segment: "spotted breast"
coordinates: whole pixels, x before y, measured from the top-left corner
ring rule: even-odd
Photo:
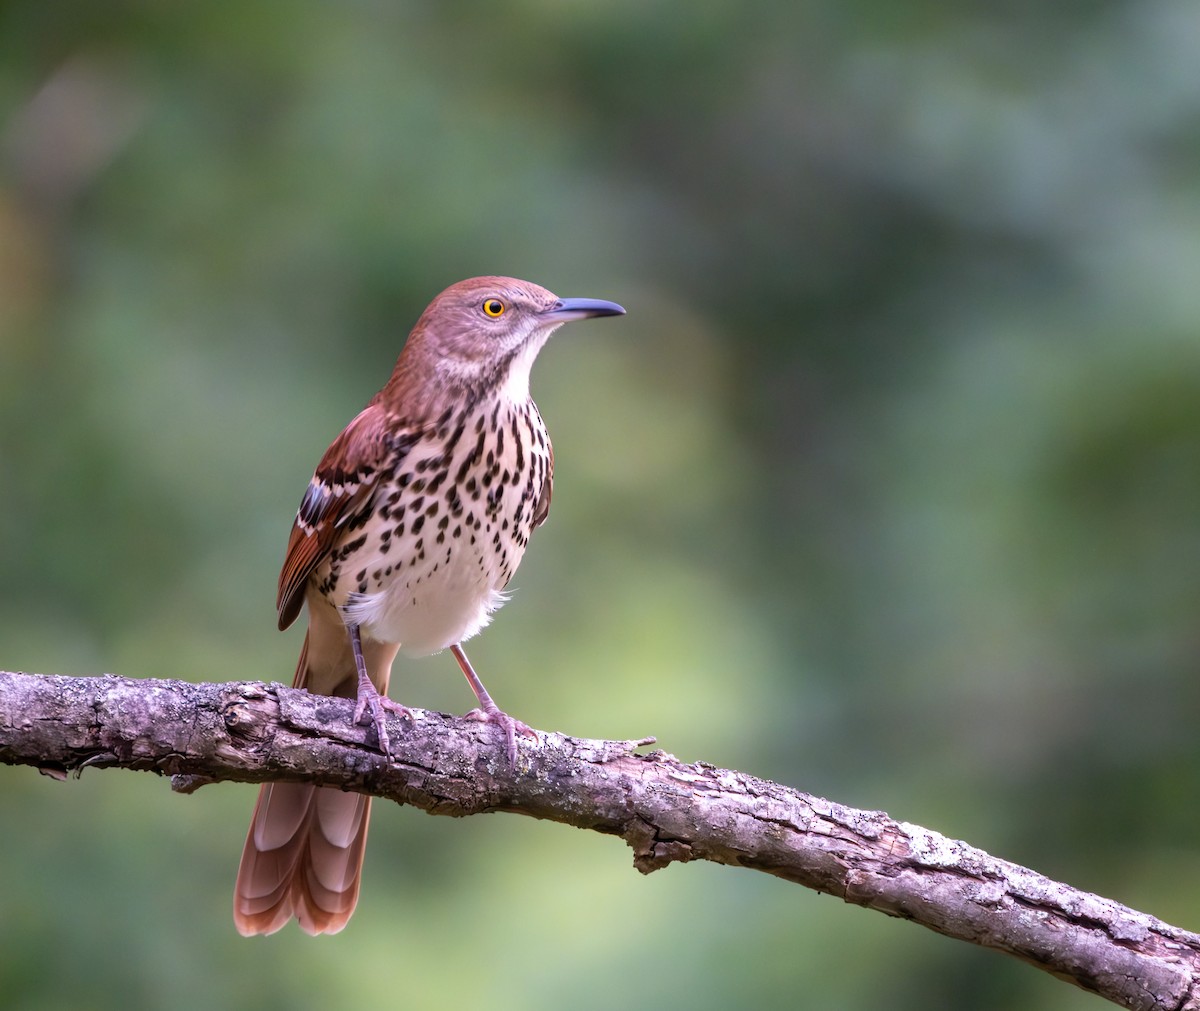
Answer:
[[[316,588],[349,623],[358,624],[369,639],[397,643],[404,654],[423,655],[441,650],[477,634],[507,597],[502,593],[518,566],[534,528],[548,513],[552,483],[553,455],[548,433],[535,404],[499,400],[443,413],[436,425],[416,435],[406,429],[378,480],[361,529],[326,558],[316,569]]]

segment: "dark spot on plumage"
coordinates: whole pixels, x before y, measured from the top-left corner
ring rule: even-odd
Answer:
[[[344,544],[340,550],[331,553],[331,558],[338,560],[344,560],[348,558],[362,547],[366,541],[366,534]]]
[[[394,529],[395,536],[399,538],[403,536],[405,531],[405,525],[402,521]]]
[[[463,483],[471,467],[471,459],[469,453],[460,465],[456,473],[455,482],[459,484]]]
[[[477,418],[474,428],[475,432],[478,433],[482,432],[485,424],[485,416],[481,413]]]
[[[393,431],[385,435],[386,442],[390,449],[399,457],[405,456],[420,439],[420,435],[414,432],[402,431],[397,434]]]
[[[493,449],[489,449],[486,455],[486,463],[488,468],[494,467],[496,460],[496,455]]]
[[[454,409],[454,405],[447,407],[437,421],[437,426],[440,428],[447,426],[453,416]]]
[[[411,527],[412,534],[419,534],[425,522],[425,517],[423,514],[416,517],[413,521]]]
[[[412,482],[411,489],[412,492],[417,493],[422,492],[426,485],[426,480],[423,478],[418,478]]]
[[[424,506],[424,496],[418,496],[409,503],[409,505],[413,510],[415,512],[422,510]]]
[[[447,529],[450,519],[450,515],[444,515],[438,523],[438,527],[441,531]]]
[[[439,502],[435,500],[426,508],[425,513],[426,516],[431,518],[436,515],[439,509]]]
[[[482,474],[482,482],[485,487],[490,487],[494,478],[494,471],[488,470]]]
[[[441,470],[428,482],[427,489],[429,493],[436,493],[442,484],[446,479],[449,471]]]
[[[445,543],[446,536],[443,531],[439,531],[436,537],[436,543],[440,545]]]
[[[412,480],[413,476],[411,472],[402,472],[397,478],[397,483],[401,489],[406,488]]]
[[[445,443],[445,453],[447,457],[451,454],[464,434],[465,428],[465,419],[461,414],[456,421],[456,426],[453,433]]]
[[[456,525],[452,534],[452,538],[457,540],[461,537],[462,529],[461,523],[460,525]]]

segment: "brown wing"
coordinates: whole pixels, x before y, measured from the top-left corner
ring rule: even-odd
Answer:
[[[295,620],[303,604],[305,586],[309,577],[346,532],[360,527],[370,513],[381,470],[390,468],[411,446],[416,438],[407,428],[397,426],[393,417],[374,402],[360,413],[334,441],[320,461],[299,508],[290,536],[285,560],[279,579],[277,602],[279,629],[285,629]]]

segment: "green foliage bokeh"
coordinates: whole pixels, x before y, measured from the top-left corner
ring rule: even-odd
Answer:
[[[470,651],[499,703],[532,725],[595,737],[657,735],[662,747],[920,823],[1191,928],[1199,925],[1200,656],[1200,11],[1191,0],[975,6],[943,2],[577,3],[572,4],[14,2],[0,13],[0,668],[30,671],[289,681],[301,633],[274,633],[274,583],[294,508],[323,447],[382,383],[416,314],[448,282],[492,271],[627,305],[626,319],[569,327],[542,354],[533,387],[558,451],[555,508],[517,575],[517,596]],[[641,879],[616,841],[507,817],[455,822],[377,807],[360,910],[344,934],[313,941],[292,928],[267,940],[243,941],[230,925],[230,887],[255,790],[223,785],[183,799],[152,777],[93,772],[66,785],[0,768],[5,857],[0,874],[0,1003],[16,1011],[68,1008],[566,1007],[1067,1008],[1098,1002],[1014,962],[753,873],[691,864]],[[444,655],[398,666],[392,695],[413,704],[462,712],[473,700]]]

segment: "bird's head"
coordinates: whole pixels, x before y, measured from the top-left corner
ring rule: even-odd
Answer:
[[[561,298],[539,285],[508,277],[490,276],[467,279],[449,287],[430,303],[411,333],[402,358],[417,357],[439,379],[439,385],[472,388],[481,391],[498,387],[514,399],[522,400],[528,396],[529,373],[535,358],[552,332],[566,322],[598,316],[623,314],[625,310],[615,303],[596,299]]]

